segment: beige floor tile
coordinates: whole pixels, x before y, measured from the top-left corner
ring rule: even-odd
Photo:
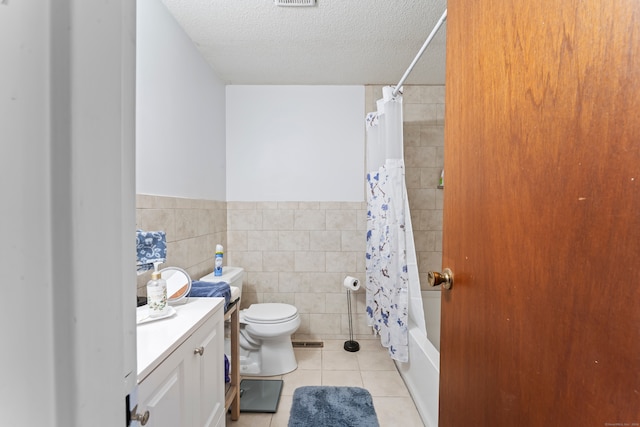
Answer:
[[[361,374],[363,381],[364,388],[370,392],[372,396],[403,397],[408,397],[409,394],[405,384],[400,375],[397,371],[366,371],[362,370]]]
[[[342,350],[340,351],[323,351],[322,356],[322,369],[325,370],[358,371],[359,369],[358,360],[356,354]]]
[[[379,337],[374,339],[366,340],[362,340],[358,341],[361,351],[364,350],[373,351],[377,351],[385,353],[388,351],[386,348],[381,345]]]
[[[379,370],[381,371],[396,370],[396,366],[394,362],[390,357],[384,348],[383,352],[375,350],[369,350],[363,349],[356,353],[360,369],[362,370],[375,371]]]
[[[271,423],[272,414],[254,413],[241,413],[239,419],[236,421],[231,421],[230,414],[227,414],[226,423],[227,426],[236,427],[270,427]]]
[[[277,412],[273,414],[271,421],[270,427],[287,427],[292,403],[292,396],[286,395],[282,395],[277,409]]]
[[[357,387],[363,387],[362,379],[359,371],[339,371],[323,370],[322,375],[322,385],[327,386],[334,386]]]
[[[382,347],[378,339],[359,340],[360,350],[352,353],[343,350],[344,340],[325,340],[323,348],[294,348],[299,367],[294,371],[285,375],[270,377],[252,377],[264,379],[283,379],[283,388],[277,414],[263,414],[241,413],[240,420],[232,422],[228,414],[226,420],[229,427],[287,427],[292,403],[292,396],[296,388],[304,386],[317,385],[363,387],[371,393],[378,418],[381,427],[394,427],[398,425],[405,427],[424,427],[419,414],[393,361],[389,356],[386,348]]]
[[[321,365],[322,355],[322,349],[294,349],[296,360],[298,364],[298,369],[319,369]]]
[[[312,385],[321,385],[321,370],[306,370],[298,369],[290,373],[283,376],[283,384],[282,395],[292,395],[297,387]]]
[[[345,340],[324,340],[324,344],[323,351],[344,351],[344,344]]]
[[[379,423],[381,427],[403,426],[404,427],[423,427],[424,425],[421,419],[413,401],[410,397],[387,397],[373,396],[373,401]]]

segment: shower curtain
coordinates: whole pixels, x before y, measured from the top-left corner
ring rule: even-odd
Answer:
[[[383,98],[377,102],[377,112],[368,114],[366,119],[367,139],[367,211],[366,298],[368,322],[381,337],[381,344],[388,348],[391,358],[401,362],[408,362],[408,322],[409,310],[418,310],[414,313],[426,335],[415,251],[404,174],[402,108],[402,95],[392,96],[393,88],[386,86],[383,90]]]

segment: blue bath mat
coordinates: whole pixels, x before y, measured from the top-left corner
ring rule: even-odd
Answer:
[[[357,387],[312,386],[298,387],[294,392],[288,427],[380,427],[377,418],[370,393],[365,389]]]

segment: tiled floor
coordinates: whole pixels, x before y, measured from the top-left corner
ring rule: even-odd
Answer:
[[[343,348],[344,340],[326,340],[322,349],[295,348],[298,368],[291,373],[276,377],[262,377],[273,379],[284,379],[283,389],[277,413],[271,414],[241,413],[239,420],[234,422],[227,413],[226,425],[233,427],[287,427],[293,392],[298,386],[313,385],[350,386],[364,387],[372,396],[375,410],[381,427],[402,425],[404,427],[423,427],[422,421],[401,377],[392,361],[387,354],[387,350],[381,346],[377,340],[360,340],[360,351],[353,353],[346,352]]]

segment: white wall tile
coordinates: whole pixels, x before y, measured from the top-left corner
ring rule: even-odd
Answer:
[[[238,266],[244,268],[246,272],[259,272],[263,271],[263,253],[260,251],[230,251],[226,257],[228,260],[226,265]]]
[[[310,236],[308,231],[279,231],[278,238],[278,248],[281,250],[296,251],[300,251],[309,250],[310,246]]]
[[[354,230],[352,231],[342,231],[341,240],[342,250],[349,252],[364,252],[366,249],[366,235],[358,230]]]
[[[292,251],[268,251],[263,253],[263,271],[270,272],[274,272],[293,271],[295,265],[294,252]]]
[[[253,210],[230,210],[228,213],[228,230],[258,230],[262,229],[262,212]]]
[[[341,293],[325,293],[325,300],[326,304],[325,307],[325,312],[338,314],[347,313],[347,293],[345,288],[345,291]],[[352,294],[352,311],[355,306],[355,298]]]
[[[280,208],[273,210],[267,210],[263,211],[263,230],[293,230],[294,226],[294,218],[293,216],[294,210],[288,209],[281,209]]]
[[[310,327],[310,331],[317,334],[335,334],[336,332],[341,330],[341,317],[333,314],[309,314]]]
[[[326,230],[355,230],[357,227],[357,210],[353,209],[348,210],[326,210]]]
[[[291,271],[285,271],[279,272],[279,292],[283,293],[304,292],[310,292],[312,288],[311,283],[304,281],[303,277],[303,273],[295,272]]]
[[[248,231],[244,230],[229,230],[227,233],[227,241],[230,248],[233,248],[233,250],[244,251],[248,250]]]
[[[294,270],[298,272],[322,272],[326,271],[326,256],[325,252],[319,251],[306,251],[304,252],[300,251],[294,253]]]
[[[317,210],[301,210],[294,212],[294,230],[326,230],[326,215],[324,210],[319,211]]]
[[[310,244],[309,248],[313,251],[339,251],[341,247],[341,232],[338,230],[331,230],[329,231],[310,231],[309,234],[310,240]]]
[[[250,284],[252,284],[256,292],[269,293],[279,293],[279,279],[278,272],[253,272],[246,275],[246,282]],[[242,286],[246,286],[246,283]]]
[[[278,231],[249,230],[251,231],[247,231],[247,249],[250,251],[276,251],[279,249],[278,238]]]
[[[351,252],[342,251],[338,252],[326,252],[326,272],[348,272],[356,270],[356,254],[361,252]]]
[[[294,299],[294,304],[297,308],[300,313],[326,313],[326,306],[324,298],[319,298],[317,294],[313,293],[296,293]]]

